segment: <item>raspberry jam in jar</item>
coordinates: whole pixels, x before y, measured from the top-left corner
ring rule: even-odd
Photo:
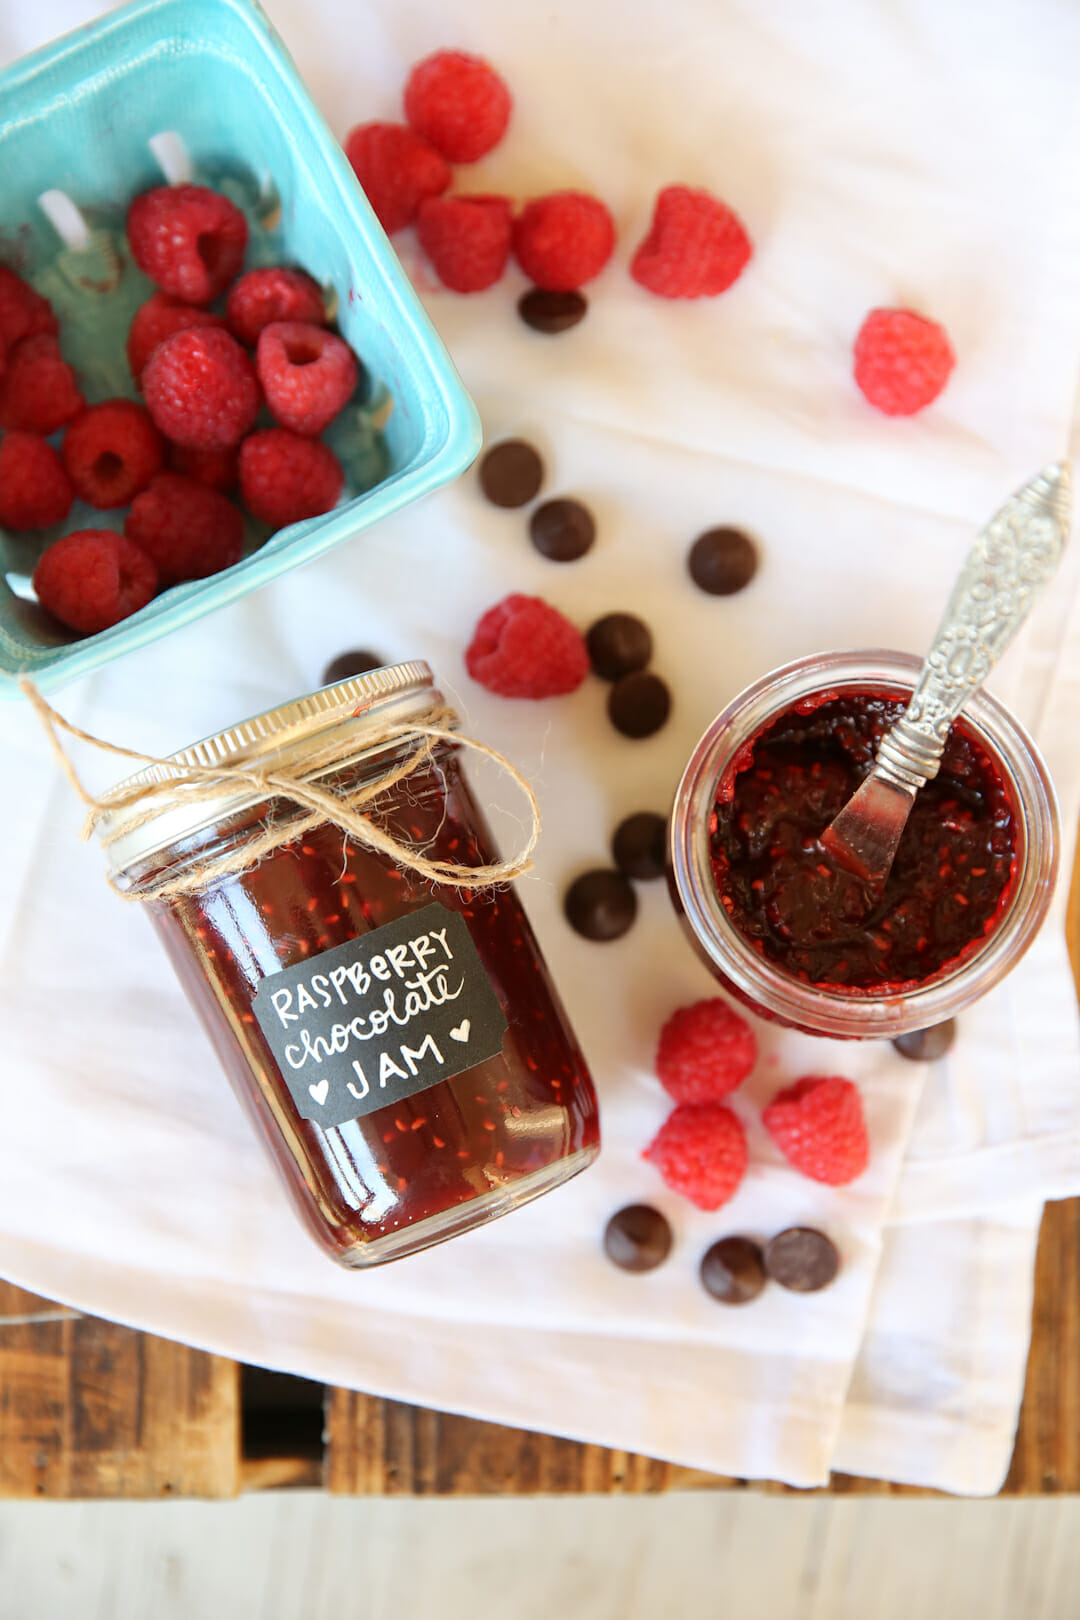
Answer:
[[[876,893],[829,857],[820,836],[870,769],[881,738],[907,705],[920,665],[903,654],[870,652],[811,657],[776,671],[738,697],[705,733],[684,774],[672,818],[670,882],[676,903],[698,952],[733,993],[765,1017],[811,1032],[846,1037],[892,1036],[943,1021],[980,996],[1007,972],[1033,938],[1050,902],[1058,863],[1057,811],[1052,786],[1031,740],[1001,706],[982,692],[972,699],[949,734],[939,773],[918,793],[884,891]]]
[[[111,810],[102,827],[117,880],[142,900],[246,1110],[268,1146],[299,1213],[323,1249],[346,1267],[362,1267],[398,1258],[486,1222],[561,1184],[589,1164],[599,1150],[597,1104],[588,1071],[519,900],[508,883],[469,882],[468,871],[500,865],[486,821],[464,777],[449,717],[425,664],[375,670],[243,723],[171,757],[170,768],[155,765],[113,793],[167,781],[162,797]],[[341,800],[370,821],[375,833],[362,841],[332,819]],[[217,778],[183,782],[185,769],[222,766]],[[317,804],[290,799],[290,780],[311,788]],[[288,779],[277,794],[265,776]]]

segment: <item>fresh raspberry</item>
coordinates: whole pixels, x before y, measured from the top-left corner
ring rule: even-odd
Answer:
[[[129,366],[136,383],[141,381],[142,372],[154,349],[166,338],[179,331],[205,326],[224,327],[226,323],[222,317],[177,299],[171,295],[158,291],[142,305],[133,318],[127,340],[127,354]]]
[[[747,1022],[720,998],[710,998],[679,1009],[667,1020],[661,1031],[656,1058],[656,1072],[663,1086],[678,1103],[701,1103],[718,1100],[737,1088],[752,1070],[757,1056],[756,1037]]]
[[[233,335],[246,347],[255,347],[262,329],[274,322],[300,322],[321,326],[326,325],[326,315],[321,291],[317,283],[303,271],[278,266],[250,271],[239,279],[229,292],[226,307],[226,318]]]
[[[0,525],[15,532],[49,527],[67,517],[73,498],[73,492],[59,455],[45,439],[35,434],[12,430],[0,440]]]
[[[514,252],[523,271],[537,286],[549,291],[573,291],[596,276],[604,267],[613,252],[615,237],[613,220],[606,206],[595,197],[576,191],[563,191],[540,197],[527,204],[514,224],[513,239]]]
[[[256,355],[256,369],[269,409],[280,424],[305,437],[316,437],[331,423],[355,392],[359,376],[358,362],[347,344],[338,336],[319,327],[296,322],[278,322],[267,326],[259,337]]]
[[[444,192],[450,183],[451,172],[443,156],[407,125],[382,122],[357,125],[346,137],[345,151],[372,208],[384,230],[391,235],[411,223],[422,199]]]
[[[111,530],[75,530],[48,547],[37,564],[32,581],[39,603],[68,627],[86,635],[106,629],[144,606],[152,597],[157,585],[157,566],[131,540]]]
[[[833,1186],[851,1182],[865,1170],[869,1161],[869,1144],[859,1091],[851,1081],[838,1077],[806,1076],[779,1093],[763,1111],[763,1123],[776,1145],[795,1168],[813,1179]]]
[[[240,271],[248,236],[247,223],[241,211],[225,196],[200,185],[159,186],[135,198],[128,211],[127,236],[134,258],[146,275],[161,289],[191,304],[207,304],[220,295]]]
[[[214,490],[225,492],[235,489],[239,476],[239,446],[223,450],[200,450],[169,443],[167,450],[167,462],[170,470]]]
[[[124,534],[144,551],[157,566],[160,586],[206,577],[241,560],[245,527],[241,513],[224,495],[172,472],[160,473],[133,502],[125,521]]]
[[[678,185],[663,188],[658,195],[649,232],[636,251],[630,265],[630,275],[650,292],[668,298],[693,298],[720,294],[735,282],[750,259],[754,248],[742,223],[732,209],[705,190]]]
[[[507,697],[540,699],[572,692],[581,685],[590,667],[585,642],[579,630],[557,610],[540,598],[513,593],[489,609],[479,620],[465,654],[466,670],[477,682],[491,692]]]
[[[144,368],[142,382],[147,406],[156,426],[167,438],[193,449],[225,449],[237,444],[252,427],[259,407],[260,395],[255,373],[247,354],[227,331],[210,328],[197,328],[174,334],[158,345]]]
[[[890,416],[912,415],[927,406],[942,392],[957,358],[942,326],[909,310],[880,308],[869,312],[856,338],[854,348],[854,378],[866,398],[873,406]]]
[[[8,267],[0,265],[0,351],[11,348],[24,337],[40,335],[58,336],[59,323],[48,301]]]
[[[405,85],[404,106],[407,122],[451,163],[470,163],[482,157],[498,143],[507,128],[513,102],[505,82],[485,60],[459,51],[443,50],[430,55],[413,68]]]
[[[426,198],[419,207],[416,223],[418,240],[443,284],[454,291],[465,293],[483,290],[494,284],[503,274],[510,251],[513,227],[511,205],[505,197],[484,196]]]
[[[344,475],[339,462],[329,447],[320,441],[301,437],[284,428],[275,428],[254,433],[244,441],[240,453],[240,487],[244,503],[253,516],[275,527],[280,527],[324,513],[334,506],[344,485]]]
[[[25,337],[10,350],[6,367],[0,378],[0,428],[17,429],[48,435],[69,422],[83,410],[84,402],[72,369],[63,359],[57,339],[47,333]]]
[[[77,495],[95,508],[108,509],[126,506],[164,466],[165,447],[160,435],[143,406],[125,399],[115,399],[89,407],[68,429],[62,444],[63,463]]]
[[[742,1124],[730,1107],[716,1101],[693,1104],[681,1104],[674,1109],[642,1156],[656,1166],[668,1186],[703,1210],[716,1210],[731,1199],[742,1181],[748,1161],[747,1142]]]

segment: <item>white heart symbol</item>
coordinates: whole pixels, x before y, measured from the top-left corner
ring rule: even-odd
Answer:
[[[316,1084],[309,1085],[309,1092],[312,1097],[320,1106],[324,1104],[326,1100],[329,1088],[329,1080],[325,1078]]]
[[[450,1034],[451,1038],[460,1043],[465,1043],[468,1039],[471,1025],[469,1019],[464,1019],[460,1025],[450,1030]]]

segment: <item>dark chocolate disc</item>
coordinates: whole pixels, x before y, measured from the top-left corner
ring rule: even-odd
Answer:
[[[688,568],[694,583],[707,594],[730,595],[744,588],[754,576],[757,568],[757,549],[750,537],[736,528],[718,527],[705,532],[693,543],[688,556]]]
[[[935,1061],[946,1054],[953,1044],[956,1032],[955,1020],[948,1020],[942,1023],[922,1029],[910,1031],[894,1038],[892,1043],[899,1054],[911,1061],[922,1062]]]
[[[487,451],[480,462],[479,475],[483,492],[492,503],[503,508],[515,508],[525,505],[534,498],[540,489],[543,477],[543,466],[540,456],[533,446],[520,439],[509,439],[496,444]]]
[[[321,676],[321,684],[325,686],[334,684],[368,672],[372,670],[384,667],[385,660],[377,654],[365,649],[356,649],[341,653],[328,663]]]
[[[730,1236],[715,1243],[707,1250],[701,1262],[700,1276],[703,1287],[715,1299],[725,1304],[738,1305],[748,1303],[760,1294],[767,1282],[761,1248],[751,1240],[740,1236]]]
[[[655,1269],[669,1256],[673,1240],[671,1227],[662,1213],[648,1205],[632,1205],[619,1210],[608,1222],[604,1235],[604,1249],[607,1256],[614,1264],[627,1271],[639,1273]]]
[[[535,548],[548,559],[559,562],[577,560],[589,550],[595,539],[595,522],[589,510],[579,501],[568,498],[559,498],[542,503],[531,515],[529,526],[530,537]]]
[[[625,934],[634,922],[638,902],[634,891],[626,877],[613,869],[594,869],[580,875],[571,885],[564,898],[564,912],[571,926],[585,938],[595,941],[611,941]]]
[[[834,1280],[840,1265],[839,1254],[834,1244],[824,1233],[812,1228],[794,1227],[781,1232],[767,1244],[764,1253],[765,1268],[769,1277],[788,1290],[800,1292],[814,1292],[824,1288]]]
[[[578,291],[557,292],[534,287],[521,296],[517,306],[520,317],[533,330],[548,335],[558,334],[578,324],[585,316],[588,306],[585,297]]]
[[[668,687],[660,677],[646,670],[640,670],[624,676],[612,687],[608,701],[608,713],[614,727],[625,736],[636,739],[648,737],[657,731],[665,724],[671,710],[671,696]]]
[[[647,625],[634,615],[623,612],[612,612],[595,621],[586,633],[586,645],[594,672],[605,679],[615,681],[627,674],[644,668],[652,654],[652,637]]]
[[[667,819],[649,810],[629,815],[617,827],[613,837],[612,850],[616,866],[628,877],[640,881],[646,881],[662,877],[666,868]]]

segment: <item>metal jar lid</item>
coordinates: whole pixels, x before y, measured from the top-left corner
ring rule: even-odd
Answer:
[[[430,667],[423,661],[410,661],[355,676],[243,721],[175,753],[118,783],[110,792],[118,795],[138,786],[173,779],[169,766],[269,765],[276,769],[295,769],[315,742],[323,742],[331,730],[343,726],[354,732],[357,758],[365,752],[365,737],[373,741],[383,726],[418,717],[440,702]],[[108,843],[108,858],[112,873],[119,873],[224,818],[235,815],[265,800],[265,794],[244,783],[222,785],[220,796],[194,798],[184,805],[182,781],[175,794],[162,801],[161,813],[125,831],[125,824],[140,821],[146,806],[135,803],[102,815],[98,830]],[[340,769],[340,760],[326,770]]]

